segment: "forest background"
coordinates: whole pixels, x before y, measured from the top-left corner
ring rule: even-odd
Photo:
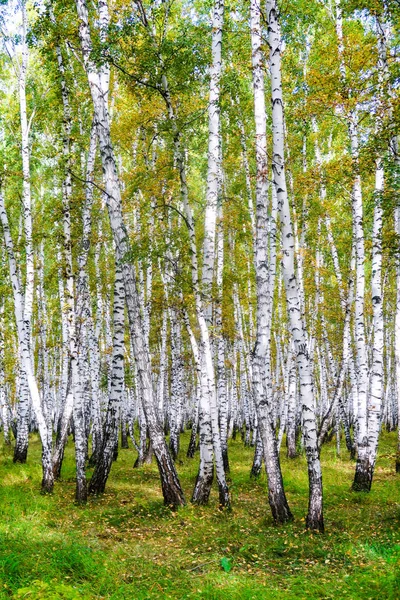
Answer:
[[[2,452],[3,510],[1,570],[4,597],[151,597],[260,598],[279,597],[397,598],[399,550],[400,392],[399,15],[399,2],[277,2],[171,1],[27,2],[1,2],[0,167],[0,412],[4,443]],[[211,492],[215,476],[219,500]]]

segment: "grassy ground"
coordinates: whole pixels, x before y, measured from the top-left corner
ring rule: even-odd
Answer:
[[[0,458],[0,598],[55,599],[190,599],[224,600],[271,599],[275,600],[354,599],[398,600],[400,596],[400,477],[393,472],[395,440],[394,434],[385,434],[381,442],[373,489],[369,495],[350,492],[354,466],[346,457],[336,458],[333,446],[325,448],[322,455],[324,483],[326,534],[316,535],[304,531],[304,518],[307,507],[307,476],[304,456],[291,461],[282,456],[285,486],[295,522],[282,527],[274,527],[267,502],[265,474],[258,482],[249,479],[252,451],[237,441],[230,443],[232,513],[221,513],[217,508],[217,495],[214,490],[208,507],[188,506],[174,513],[163,507],[156,465],[133,470],[134,450],[123,450],[113,467],[106,494],[82,507],[74,506],[74,469],[72,445],[68,447],[61,481],[57,483],[53,496],[40,496],[40,447],[36,438],[31,441],[27,465],[13,465],[11,448],[2,447]],[[188,500],[194,483],[197,462],[184,457],[188,439],[185,433],[178,469]]]

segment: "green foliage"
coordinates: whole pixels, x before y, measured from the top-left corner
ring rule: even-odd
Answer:
[[[224,557],[220,560],[220,564],[223,570],[227,573],[228,573],[231,571],[232,567],[231,561],[229,558],[225,557]]]

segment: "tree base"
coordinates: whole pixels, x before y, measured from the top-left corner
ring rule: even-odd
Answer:
[[[25,464],[27,461],[27,457],[28,447],[23,448],[19,448],[15,447],[13,459],[13,462],[16,463]]]
[[[206,505],[209,499],[211,488],[213,480],[213,474],[210,476],[201,476],[198,474],[196,482],[191,501],[193,504],[202,505]]]
[[[88,498],[87,490],[87,486],[86,481],[79,482],[77,481],[76,491],[75,496],[75,503],[79,505],[83,505],[87,503],[87,496]]]
[[[250,472],[250,477],[256,479],[260,477],[262,468],[262,464],[260,463],[254,464],[254,462]]]
[[[318,474],[318,465],[309,464],[309,498],[308,513],[306,519],[306,528],[312,531],[322,533],[324,532],[323,505],[323,497],[322,478],[321,474]]]
[[[269,502],[274,522],[277,525],[281,525],[291,521],[293,521],[293,516],[290,510],[284,491],[279,497],[274,497],[269,493]]]
[[[154,451],[158,466],[164,500],[164,504],[175,509],[186,504],[185,498],[172,460],[168,452],[166,447],[164,447],[161,452]]]
[[[365,464],[364,462],[358,461],[356,467],[354,479],[352,486],[352,490],[358,492],[364,492],[368,493],[371,489],[373,474],[373,467],[369,464]]]
[[[93,477],[89,484],[88,491],[88,495],[93,496],[97,496],[103,494],[105,490],[105,482],[101,481],[93,481]]]
[[[51,478],[43,478],[41,485],[41,494],[44,495],[49,495],[53,493],[54,484],[54,480],[52,476]]]
[[[144,457],[139,455],[138,456],[135,461],[133,465],[133,467],[134,469],[139,468],[144,465]]]
[[[220,509],[222,509],[231,510],[231,506],[228,487],[227,486],[221,487],[220,485],[219,490],[219,505]]]
[[[324,533],[324,523],[322,513],[321,515],[315,514],[317,515],[312,515],[308,514],[306,520],[306,529],[310,530],[314,532]]]

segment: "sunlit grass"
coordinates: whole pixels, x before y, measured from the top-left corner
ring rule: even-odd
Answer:
[[[303,529],[307,506],[307,470],[304,456],[289,461],[282,450],[282,464],[286,491],[296,521],[283,527],[273,526],[268,506],[265,473],[256,482],[249,477],[253,448],[244,448],[239,440],[230,442],[231,486],[233,512],[219,512],[217,491],[213,490],[208,507],[187,506],[174,513],[164,507],[155,463],[133,470],[135,450],[121,450],[112,471],[105,494],[82,507],[74,505],[74,464],[72,443],[68,446],[61,481],[57,483],[52,497],[40,495],[40,446],[36,437],[31,440],[27,465],[13,465],[11,448],[3,447],[0,456],[0,598],[73,598],[148,599],[187,598],[224,600],[247,599],[371,599],[397,600],[400,596],[400,477],[394,473],[395,434],[383,434],[373,488],[370,495],[350,492],[354,466],[344,450],[342,458],[336,457],[334,444],[323,449],[322,459],[324,482],[326,535],[313,535]],[[189,435],[184,434],[178,464],[178,471],[188,501],[194,484],[198,459],[186,460],[185,453]],[[220,562],[223,557],[229,559],[230,571],[225,573]]]

